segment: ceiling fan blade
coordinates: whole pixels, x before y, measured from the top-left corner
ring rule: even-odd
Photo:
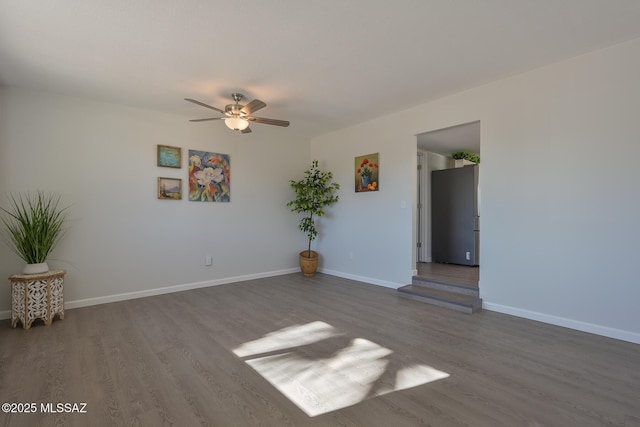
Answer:
[[[242,130],[241,129],[241,133],[246,134],[246,133],[250,133],[253,131],[249,128],[251,127],[248,127],[246,128]]]
[[[266,107],[266,103],[257,99],[255,99],[243,107],[240,111],[248,115],[265,107]]]
[[[245,118],[250,121],[254,121],[258,123],[287,127],[289,126],[290,122],[288,121],[273,119],[257,117],[250,117]]]
[[[226,117],[222,117],[220,118],[210,118],[198,119],[194,119],[188,120],[191,122],[200,122],[204,121],[221,120],[225,118]]]
[[[190,102],[219,112],[224,114],[224,111],[215,107],[209,105],[193,99],[189,98],[184,98],[184,100]]]

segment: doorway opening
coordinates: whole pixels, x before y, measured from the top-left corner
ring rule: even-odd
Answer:
[[[473,286],[478,286],[480,258],[480,203],[479,166],[468,165],[464,172],[453,171],[457,168],[451,154],[461,151],[480,154],[480,120],[423,133],[417,136],[417,158],[416,231],[416,276],[437,281]],[[470,176],[464,179],[466,190],[456,187],[460,174]],[[452,216],[460,216],[461,220],[452,220]],[[452,179],[446,175],[456,175]]]

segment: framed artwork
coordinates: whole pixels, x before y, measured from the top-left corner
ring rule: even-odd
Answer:
[[[158,199],[171,200],[182,200],[182,179],[171,178],[165,177],[158,177]]]
[[[164,167],[181,168],[181,147],[176,147],[164,145],[157,145],[157,166]]]
[[[379,153],[373,153],[371,154],[355,157],[355,166],[354,170],[355,182],[355,192],[370,192],[379,190]]]
[[[189,201],[214,202],[230,202],[230,156],[226,154],[215,153],[195,150],[189,150]]]

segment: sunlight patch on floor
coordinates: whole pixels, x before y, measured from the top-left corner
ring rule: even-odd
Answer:
[[[302,325],[297,325],[289,327],[267,334],[261,338],[244,344],[232,351],[239,357],[243,357],[297,347],[313,343],[336,336],[341,335],[336,328],[324,322],[317,321]]]
[[[317,321],[304,325],[294,326],[270,333],[259,339],[244,344],[233,351],[237,356],[245,358],[246,363],[261,375],[309,416],[315,416],[350,406],[369,398],[417,386],[448,377],[447,373],[426,365],[415,364],[407,365],[396,359],[393,351],[363,338],[349,338],[327,323]]]

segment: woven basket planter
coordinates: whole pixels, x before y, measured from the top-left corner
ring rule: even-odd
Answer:
[[[306,251],[300,252],[299,258],[300,266],[302,273],[306,276],[312,276],[316,273],[318,266],[318,253],[314,251],[311,251],[311,256],[312,257],[308,258],[309,251],[305,250]]]

